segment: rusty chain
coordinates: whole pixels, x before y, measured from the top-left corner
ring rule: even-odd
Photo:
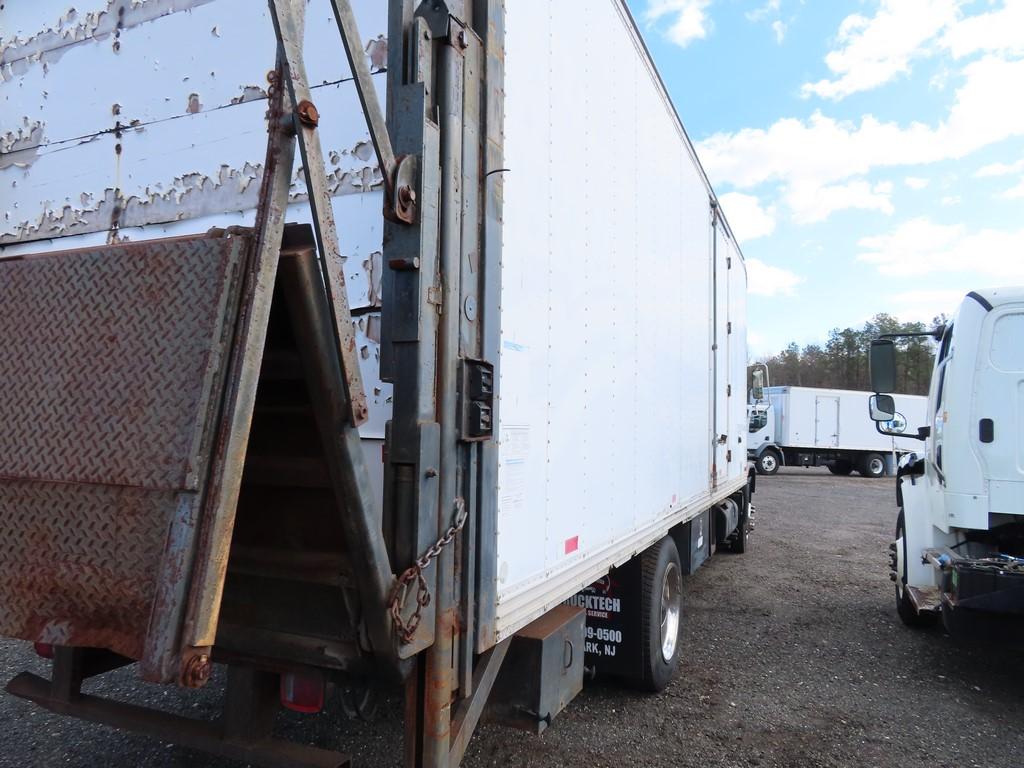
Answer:
[[[430,604],[431,596],[423,571],[438,557],[446,546],[450,544],[465,525],[468,515],[463,497],[456,497],[454,502],[455,516],[454,522],[440,538],[432,545],[408,568],[399,576],[392,591],[390,602],[390,611],[396,633],[403,645],[411,643],[422,619],[422,609]],[[412,582],[416,582],[416,607],[407,621],[403,618],[402,613]]]

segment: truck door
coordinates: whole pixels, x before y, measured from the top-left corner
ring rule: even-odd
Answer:
[[[839,444],[839,397],[819,396],[816,398],[815,417],[815,447],[822,448],[837,448]]]
[[[1024,312],[1019,307],[995,311],[989,319],[989,341],[983,347],[988,353],[982,352],[976,375],[974,418],[970,430],[989,479],[990,511],[994,513],[1024,514],[1024,403]]]
[[[716,487],[726,480],[729,461],[729,372],[730,349],[729,318],[729,275],[728,268],[729,238],[718,215],[718,207],[713,207],[712,212],[712,243],[713,297],[712,394],[714,405],[714,421],[712,468],[712,486]]]

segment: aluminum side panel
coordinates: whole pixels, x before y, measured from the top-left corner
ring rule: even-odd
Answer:
[[[709,191],[673,113],[618,2],[549,4],[535,0],[517,3],[507,18],[506,142],[505,219],[502,271],[502,335],[500,385],[497,628],[499,636],[513,631],[544,605],[555,603],[656,539],[672,524],[698,513],[710,503],[711,255]],[[724,475],[719,490],[739,486]],[[742,414],[732,419],[746,430]]]

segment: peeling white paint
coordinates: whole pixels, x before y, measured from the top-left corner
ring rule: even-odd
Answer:
[[[101,40],[124,29],[128,29],[172,13],[203,5],[213,0],[108,0],[103,8],[91,11],[81,11],[73,6],[62,14],[52,23],[30,36],[23,37],[16,34],[10,38],[0,38],[0,66],[10,66],[15,74],[25,71],[29,65],[42,61],[47,54],[57,52],[58,57],[70,46],[93,40]],[[19,62],[25,62],[24,68],[13,67]]]
[[[80,192],[75,203],[56,205],[46,200],[39,211],[12,224],[9,210],[0,235],[0,245],[44,238],[63,237],[76,234],[190,219],[215,213],[256,208],[262,177],[262,164],[246,163],[240,169],[222,165],[215,175],[193,172],[180,175],[166,182],[155,182],[146,186],[140,194],[124,194],[118,187],[110,186],[98,193]],[[359,194],[381,188],[382,181],[378,168],[366,166],[359,168],[336,168],[328,174],[329,190],[332,196]],[[289,197],[292,203],[307,200],[301,167],[296,168]],[[379,290],[380,257],[377,253],[377,264],[369,270],[376,275],[375,305],[379,305]],[[355,149],[332,152],[340,161],[356,155]]]
[[[33,120],[27,116],[23,116],[20,125],[15,129],[0,134],[0,155],[39,145],[42,141],[44,133],[45,123],[39,120]]]

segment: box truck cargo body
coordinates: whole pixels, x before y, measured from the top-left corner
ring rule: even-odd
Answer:
[[[784,386],[764,387],[762,401],[750,405],[750,430],[748,453],[762,474],[772,474],[781,466],[827,466],[834,474],[849,474],[855,470],[866,476],[878,477],[886,472],[886,456],[913,451],[917,446],[916,436],[919,428],[927,425],[927,397],[896,394],[897,413],[890,427],[897,436],[881,434],[866,414],[870,393],[850,390]]]
[[[0,445],[0,633],[36,643],[55,657],[53,682],[22,674],[8,689],[54,710],[168,737],[165,719],[77,697],[82,677],[134,661],[147,681],[201,686],[215,661],[230,666],[228,703],[260,699],[280,680],[283,702],[310,681],[407,681],[407,764],[456,764],[493,688],[499,719],[541,731],[580,687],[583,656],[647,687],[662,687],[678,659],[679,580],[718,547],[745,549],[751,514],[744,397],[746,272],[743,257],[626,6],[621,2],[448,2],[183,0],[130,3],[93,1],[94,7],[24,4],[2,6],[3,138],[0,167],[0,373],[6,384],[0,415],[14,437]],[[322,751],[300,753],[261,735],[245,748],[232,732],[182,725],[183,742],[260,764],[321,765]],[[554,700],[516,701],[506,678],[551,679],[551,649],[562,645]],[[600,643],[587,641],[583,612],[604,625]],[[254,728],[260,717],[247,710],[224,721]]]

